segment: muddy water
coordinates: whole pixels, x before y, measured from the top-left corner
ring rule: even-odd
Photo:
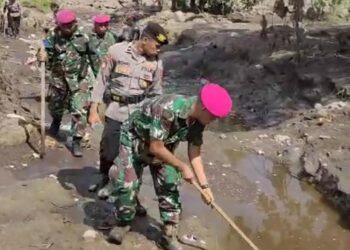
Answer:
[[[350,243],[349,232],[341,228],[338,224],[338,214],[324,202],[318,193],[308,185],[290,177],[283,166],[274,166],[272,162],[260,156],[240,154],[229,155],[235,173],[249,184],[241,190],[241,198],[219,195],[227,192],[229,187],[235,184],[222,182],[220,189],[214,189],[217,201],[258,246],[262,249],[277,249],[292,250],[327,249],[347,250]],[[49,153],[45,161],[37,161],[24,170],[15,170],[14,174],[20,179],[36,178],[53,174],[57,175],[61,183],[68,183],[68,189],[73,184],[76,188],[78,193],[83,196],[89,196],[87,189],[88,185],[96,179],[97,173],[96,168],[93,167],[97,154],[92,152],[82,160],[73,159],[68,153],[63,150]],[[219,215],[205,206],[194,189],[186,185],[181,188],[184,207],[184,219],[194,215],[198,217],[203,225],[210,231],[210,238],[206,239],[214,249],[221,250],[239,249],[244,250],[249,248]],[[151,178],[146,171],[141,195],[147,200],[153,200],[147,204],[150,214],[158,215]],[[82,210],[79,218],[84,218]],[[252,188],[256,192],[251,194]]]
[[[232,199],[216,195],[217,201],[242,228],[257,245],[262,249],[306,250],[313,249],[333,249],[342,250],[349,249],[350,240],[348,231],[341,228],[338,223],[339,218],[337,213],[330,207],[312,187],[289,176],[283,166],[275,166],[269,160],[253,155],[242,155],[231,160],[239,177],[247,180],[257,189],[256,196],[252,199],[241,199],[241,202],[236,202]],[[201,209],[197,206],[188,205],[194,214],[206,219],[202,221],[217,232],[217,249],[250,249],[226,224],[219,216],[212,212]],[[192,193],[185,193],[185,199],[189,201],[193,200]],[[242,195],[246,193],[243,188]],[[225,189],[223,185],[221,192]]]

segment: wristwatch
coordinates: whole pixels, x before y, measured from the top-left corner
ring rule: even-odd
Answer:
[[[204,184],[200,186],[202,187],[200,188],[205,189],[209,188],[209,184]]]

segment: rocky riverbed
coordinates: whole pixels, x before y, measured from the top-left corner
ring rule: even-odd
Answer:
[[[210,126],[205,134],[203,153],[209,176],[217,200],[261,249],[347,249],[349,242],[348,232],[350,203],[349,170],[349,101],[349,54],[345,52],[339,53],[337,34],[349,31],[349,26],[313,23],[305,26],[306,33],[301,49],[302,53],[299,61],[295,51],[295,37],[292,29],[278,24],[269,32],[267,41],[259,38],[259,9],[254,12],[231,15],[227,17],[188,13],[164,11],[157,13],[143,11],[140,23],[150,20],[158,21],[168,29],[172,42],[161,54],[165,64],[165,91],[186,94],[196,94],[201,84],[205,80],[221,83],[229,89],[234,100],[234,111],[231,116]],[[39,137],[36,127],[40,112],[38,98],[40,87],[39,73],[35,65],[23,65],[26,60],[35,53],[35,45],[41,35],[36,29],[36,21],[41,14],[34,10],[29,10],[25,30],[18,41],[0,37],[0,53],[3,60],[0,69],[0,119],[1,168],[0,187],[2,203],[0,210],[0,236],[3,249],[136,249],[140,248],[157,249],[154,241],[159,234],[158,213],[150,177],[146,172],[142,194],[143,202],[149,210],[149,217],[135,221],[134,231],[121,247],[110,245],[104,239],[105,231],[100,229],[100,225],[112,221],[113,207],[96,199],[85,190],[97,177],[97,146],[90,147],[88,156],[81,160],[73,159],[61,143],[47,138],[48,154],[44,160],[38,160]],[[194,232],[207,241],[211,249],[248,249],[245,243],[212,211],[200,202],[199,196],[192,188],[185,185],[183,189],[184,213],[182,233]],[[74,1],[66,6],[78,9],[81,24],[87,25],[93,14],[104,11],[114,15],[116,21],[122,20],[126,10],[134,11],[128,1],[124,7],[117,1]],[[181,146],[177,155],[185,159],[185,147]],[[292,44],[284,43],[281,34],[289,36]]]

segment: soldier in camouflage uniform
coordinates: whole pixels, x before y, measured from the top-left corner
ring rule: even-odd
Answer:
[[[68,10],[62,10],[57,13],[57,22],[58,26],[49,32],[44,42],[46,51],[42,50],[39,54],[38,62],[48,59],[48,66],[51,71],[51,79],[49,89],[49,100],[48,107],[53,120],[48,133],[54,136],[58,133],[64,111],[67,109],[70,111],[72,118],[70,135],[73,139],[71,149],[73,156],[82,158],[82,154],[80,146],[81,140],[85,133],[85,129],[87,125],[87,116],[90,102],[91,90],[95,80],[94,76],[89,63],[89,52],[88,48],[89,38],[77,25],[75,12]]]
[[[107,54],[109,47],[113,45],[119,41],[118,36],[108,29],[110,21],[110,17],[103,15],[99,15],[94,17],[94,25],[93,32],[89,36],[89,49],[92,53],[90,55],[90,60],[95,77],[97,76],[100,67],[101,59]]]
[[[119,154],[109,172],[110,181],[114,187],[110,196],[110,200],[115,200],[117,209],[116,217],[119,225],[112,230],[109,235],[109,240],[120,245],[125,235],[130,229],[130,225],[135,215],[136,198],[141,180],[142,173],[145,166],[149,165],[156,193],[158,197],[160,216],[164,224],[163,235],[159,243],[165,249],[182,249],[176,238],[178,224],[181,211],[181,205],[179,193],[179,185],[182,178],[191,183],[195,180],[190,166],[180,160],[174,155],[174,151],[181,141],[188,141],[188,155],[195,174],[206,195],[202,197],[208,205],[214,200],[213,195],[209,187],[200,155],[200,149],[203,142],[202,135],[204,128],[215,119],[227,116],[232,108],[231,98],[225,89],[216,84],[206,84],[202,89],[199,96],[189,97],[174,94],[161,96],[146,100],[140,108],[133,112],[128,120],[122,125]]]
[[[10,1],[6,1],[4,7],[3,12],[6,13],[7,11],[7,21],[8,21],[6,30],[6,34],[10,36],[17,37],[17,36],[19,33],[20,24],[21,20],[21,7],[19,3],[15,0],[8,0]]]
[[[129,116],[146,98],[161,94],[162,90],[163,66],[162,62],[158,57],[160,47],[168,42],[164,29],[159,25],[155,23],[148,23],[143,32],[139,40],[131,42],[124,42],[116,44],[109,48],[108,53],[103,61],[92,95],[92,102],[89,119],[90,124],[101,123],[97,110],[97,105],[101,103],[106,103],[107,107],[105,114],[105,124],[100,146],[100,171],[102,176],[101,182],[96,185],[93,185],[88,189],[93,192],[99,189],[98,196],[105,199],[108,195],[108,186],[104,188],[109,180],[108,173],[118,152],[121,125]],[[139,215],[145,215],[146,211],[138,202],[137,211]]]

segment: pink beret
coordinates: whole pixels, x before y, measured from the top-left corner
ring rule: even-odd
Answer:
[[[72,23],[74,21],[76,21],[76,15],[74,11],[65,9],[59,11],[56,16],[56,20],[58,24],[58,25],[62,25]]]
[[[228,116],[231,110],[232,106],[232,101],[230,96],[226,89],[217,84],[209,83],[204,86],[201,90],[200,96],[202,104],[207,111],[212,115],[216,117],[221,118]]]
[[[109,16],[105,15],[98,15],[94,17],[93,20],[95,24],[102,24],[109,23],[111,19],[110,18]]]

